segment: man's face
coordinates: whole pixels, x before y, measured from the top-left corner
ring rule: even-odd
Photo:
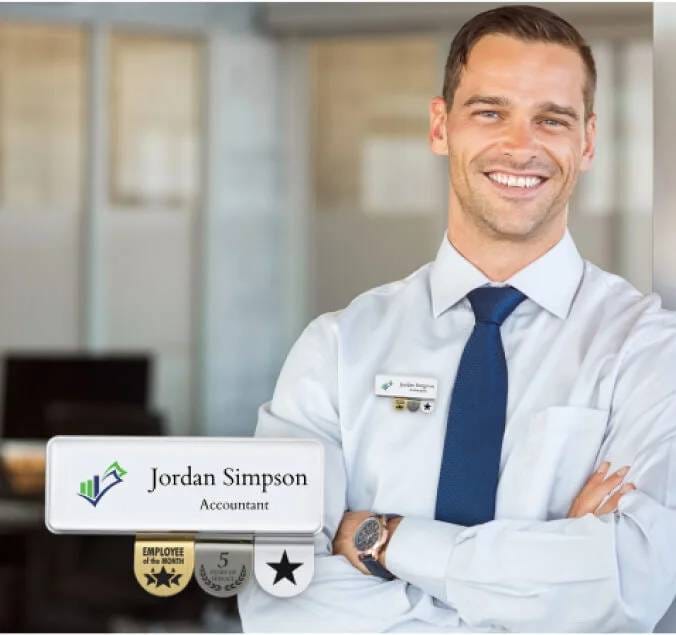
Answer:
[[[496,238],[524,241],[565,227],[567,205],[580,171],[588,169],[593,156],[595,133],[595,116],[591,115],[585,126],[583,95],[586,68],[576,50],[556,44],[540,42],[525,42],[505,35],[488,35],[480,39],[472,49],[454,96],[452,109],[447,113],[443,99],[435,97],[430,108],[431,122],[430,139],[434,152],[449,156],[449,173],[451,188],[451,213],[460,213],[484,234]]]

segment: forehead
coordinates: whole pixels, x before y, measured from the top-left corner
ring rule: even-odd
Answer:
[[[456,94],[458,102],[465,96],[473,94],[498,94],[528,100],[564,102],[572,106],[578,106],[582,103],[585,78],[585,68],[580,54],[573,48],[554,43],[534,41],[524,41],[501,34],[492,34],[480,38],[471,49],[466,66],[462,71]]]

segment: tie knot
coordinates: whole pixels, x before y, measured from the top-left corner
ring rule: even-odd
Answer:
[[[523,300],[527,297],[517,289],[511,286],[494,287],[486,286],[477,288],[469,292],[467,296],[472,306],[475,316],[477,322],[486,323],[492,323],[500,326],[504,321]]]

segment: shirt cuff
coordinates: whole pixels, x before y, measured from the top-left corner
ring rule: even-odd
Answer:
[[[447,568],[455,545],[456,537],[468,527],[421,517],[405,516],[399,523],[388,543],[385,556],[385,566],[393,575],[418,587],[427,593],[445,602],[447,601],[446,582]]]

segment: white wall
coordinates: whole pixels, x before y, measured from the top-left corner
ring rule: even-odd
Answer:
[[[212,91],[209,137],[208,205],[206,220],[206,296],[204,321],[205,371],[203,393],[205,432],[216,435],[228,433],[246,435],[254,431],[257,407],[271,396],[283,354],[281,343],[283,339],[283,272],[280,266],[285,250],[279,174],[280,152],[280,121],[278,104],[279,70],[277,46],[268,39],[252,35],[232,35],[220,32],[211,34],[209,52],[209,81]]]
[[[89,157],[85,167],[86,191],[82,210],[30,217],[3,210],[0,221],[0,348],[75,349],[94,351],[146,350],[157,354],[153,403],[168,416],[173,434],[251,434],[257,406],[270,396],[283,356],[280,343],[285,323],[280,317],[281,291],[279,260],[284,252],[279,205],[276,48],[266,39],[255,36],[256,6],[248,4],[158,3],[104,3],[12,4],[0,4],[0,20],[79,25],[87,31],[90,44],[90,83],[87,97]],[[205,42],[205,72],[204,109],[206,117],[203,206],[192,215],[144,210],[137,212],[110,209],[107,198],[108,150],[108,36],[115,27],[150,32],[191,34]]]

